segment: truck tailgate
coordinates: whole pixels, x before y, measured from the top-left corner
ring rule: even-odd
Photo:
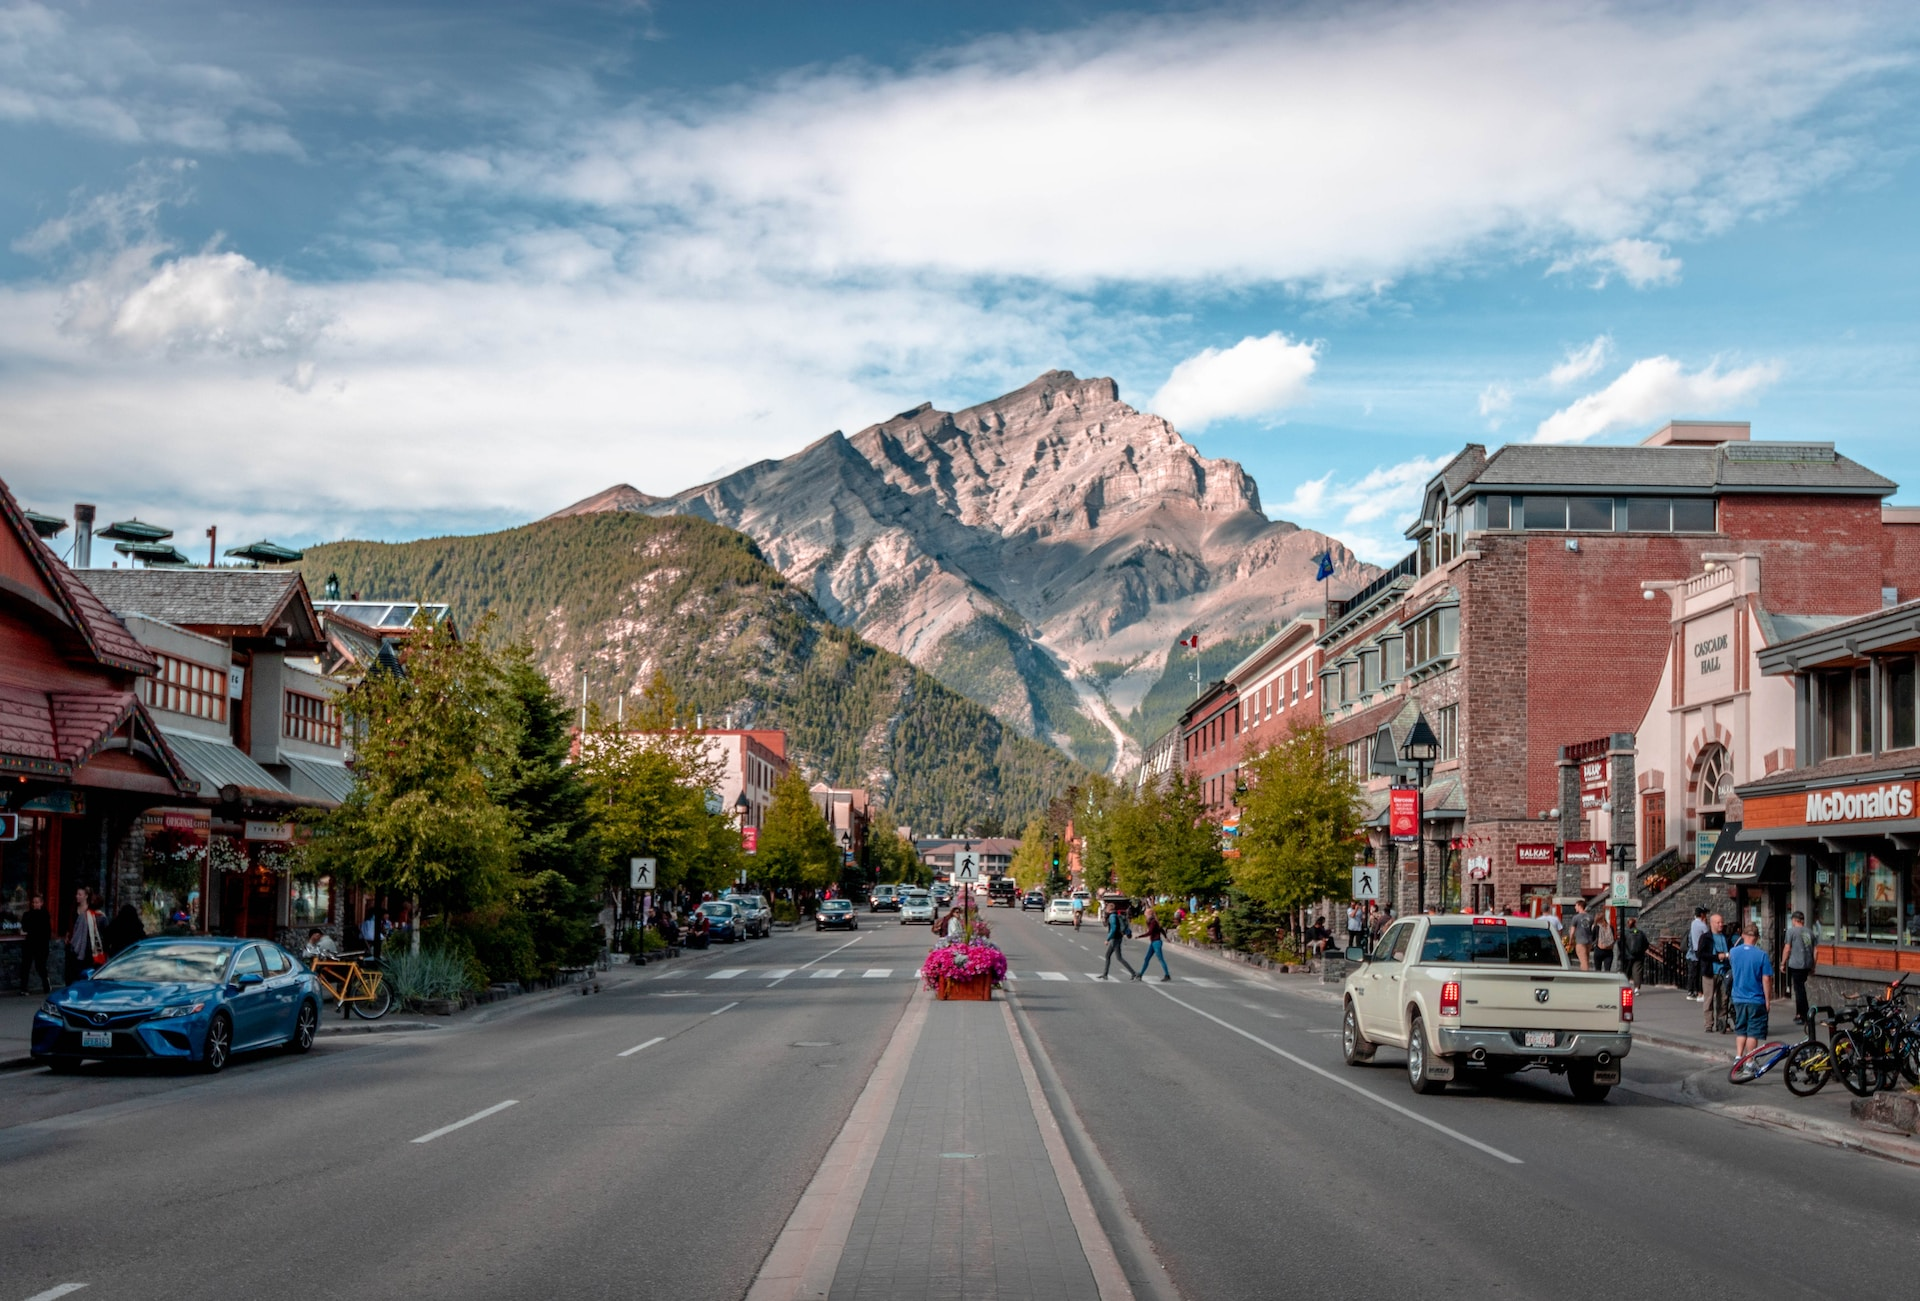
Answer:
[[[1626,1027],[1619,1017],[1621,978],[1608,973],[1547,969],[1491,969],[1484,965],[1455,967],[1461,986],[1461,1027],[1466,1028],[1493,1028],[1615,1031]]]

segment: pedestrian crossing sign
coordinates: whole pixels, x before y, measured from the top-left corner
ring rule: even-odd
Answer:
[[[1378,868],[1371,866],[1358,866],[1353,869],[1353,883],[1352,898],[1357,901],[1377,901],[1379,897]]]
[[[956,854],[952,879],[955,884],[970,884],[979,882],[979,859],[976,853],[968,851]]]

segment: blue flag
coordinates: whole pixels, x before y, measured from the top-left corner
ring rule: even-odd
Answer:
[[[1322,581],[1331,577],[1334,571],[1334,563],[1331,557],[1330,547],[1316,554],[1313,558],[1316,563],[1315,581]]]

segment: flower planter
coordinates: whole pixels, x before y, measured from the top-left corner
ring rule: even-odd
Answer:
[[[991,1001],[992,980],[989,975],[983,974],[979,976],[964,979],[942,978],[936,990],[936,998],[943,1001]]]

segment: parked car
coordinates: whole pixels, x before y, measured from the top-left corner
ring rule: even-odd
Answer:
[[[312,1047],[319,1022],[322,996],[314,974],[278,945],[267,941],[216,937],[149,938],[126,949],[88,977],[51,993],[33,1019],[31,1054],[57,1072],[74,1071],[86,1058],[187,1061],[210,1073],[225,1069],[235,1052],[282,1046],[301,1053]]]
[[[1635,989],[1623,974],[1572,969],[1561,946],[1544,921],[1504,917],[1422,916],[1395,922],[1345,981],[1342,1038],[1345,1058],[1351,1066],[1369,1062],[1379,1044],[1406,1048],[1408,1080],[1417,1093],[1438,1093],[1455,1078],[1496,1077],[1536,1068],[1565,1076],[1577,1102],[1600,1103],[1620,1078],[1620,1062],[1630,1051]]]
[[[1021,910],[1025,911],[1033,909],[1045,909],[1047,905],[1047,898],[1043,890],[1036,888],[1027,892],[1023,897],[1021,903]]]
[[[915,890],[902,894],[899,911],[901,924],[918,923],[931,924],[937,907],[929,891]]]
[[[707,917],[709,924],[709,941],[740,942],[746,938],[746,919],[742,910],[729,900],[715,900],[700,903],[698,911]]]
[[[888,910],[899,912],[901,905],[899,887],[893,884],[879,884],[874,887],[869,900],[869,912]]]
[[[1018,891],[1016,883],[1010,879],[1004,877],[995,879],[987,883],[986,892],[989,903],[1011,907],[1016,906]]]
[[[756,894],[733,894],[727,896],[725,901],[732,903],[743,912],[745,932],[749,938],[756,935],[766,937],[771,935],[772,917],[771,910],[763,897]]]
[[[1056,897],[1047,902],[1043,920],[1049,925],[1059,923],[1070,925],[1074,922],[1074,910],[1072,900],[1066,897]]]
[[[859,927],[858,916],[851,901],[843,899],[831,899],[821,902],[815,914],[817,931],[832,928],[855,930]]]

